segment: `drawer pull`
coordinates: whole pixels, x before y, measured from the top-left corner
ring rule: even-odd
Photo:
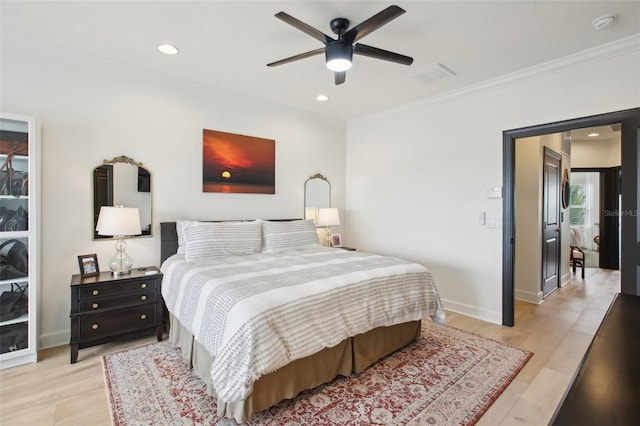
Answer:
[[[143,289],[147,287],[147,284],[145,283],[141,283],[141,288],[143,288]]]
[[[95,288],[92,292],[92,293],[94,296],[99,294],[99,291],[96,289]]]
[[[143,320],[147,319],[146,318],[146,315],[144,314],[143,314],[139,317]]]
[[[95,330],[99,328],[97,327],[99,327],[97,323],[95,323],[92,325],[92,329]]]
[[[144,299],[145,301],[147,297],[146,296],[146,295],[143,295],[139,298],[144,301]]]
[[[99,304],[97,303],[93,303],[92,306],[93,309],[97,309],[99,306]]]

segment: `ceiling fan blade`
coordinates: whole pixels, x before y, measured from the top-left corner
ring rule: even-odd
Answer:
[[[335,40],[333,38],[327,35],[303,22],[291,16],[284,12],[280,12],[276,14],[275,13],[275,17],[292,26],[312,37],[318,40],[326,45],[328,43]]]
[[[336,72],[334,73],[335,85],[339,85],[344,83],[346,79],[346,71],[341,71],[343,72]]]
[[[343,39],[350,41],[352,43],[356,42],[360,39],[394,19],[403,14],[405,10],[396,5],[392,5],[375,15],[357,25],[349,30],[343,35]]]
[[[357,43],[354,47],[354,54],[365,56],[396,63],[404,65],[411,65],[413,61],[412,57],[407,56],[392,52],[374,47]]]
[[[314,56],[320,54],[324,54],[326,48],[322,47],[317,49],[300,54],[284,59],[267,64],[268,67],[272,67],[281,65],[302,59]]]

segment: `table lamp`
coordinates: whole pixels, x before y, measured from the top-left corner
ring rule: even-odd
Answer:
[[[320,227],[323,226],[326,228],[325,246],[331,246],[331,240],[330,227],[336,225],[340,225],[340,221],[338,208],[319,208],[318,211],[317,221],[316,225]]]
[[[139,209],[119,206],[112,207],[108,206],[101,206],[96,229],[99,235],[113,236],[117,239],[116,244],[116,253],[109,262],[109,266],[114,275],[125,275],[130,273],[133,263],[129,255],[125,252],[126,248],[126,243],[124,239],[126,236],[141,235],[141,229]]]

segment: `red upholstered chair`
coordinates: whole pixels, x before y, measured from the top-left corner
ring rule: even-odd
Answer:
[[[585,277],[585,256],[584,252],[580,247],[580,235],[578,231],[574,228],[570,228],[571,235],[570,252],[570,264],[572,268],[574,276],[576,273],[576,269],[578,266],[582,268],[582,279],[586,278]]]

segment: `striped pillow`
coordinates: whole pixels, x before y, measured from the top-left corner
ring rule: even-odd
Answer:
[[[220,222],[216,223],[198,222],[183,222],[184,239],[186,244],[185,257],[187,261],[193,261],[205,259],[212,257],[220,257],[236,255],[247,255],[261,252],[261,224],[258,220],[252,222]]]
[[[266,253],[275,253],[290,250],[294,250],[315,247],[320,245],[315,226],[311,220],[294,220],[296,221],[280,222],[264,221],[262,230],[263,234],[263,246],[262,251]]]

